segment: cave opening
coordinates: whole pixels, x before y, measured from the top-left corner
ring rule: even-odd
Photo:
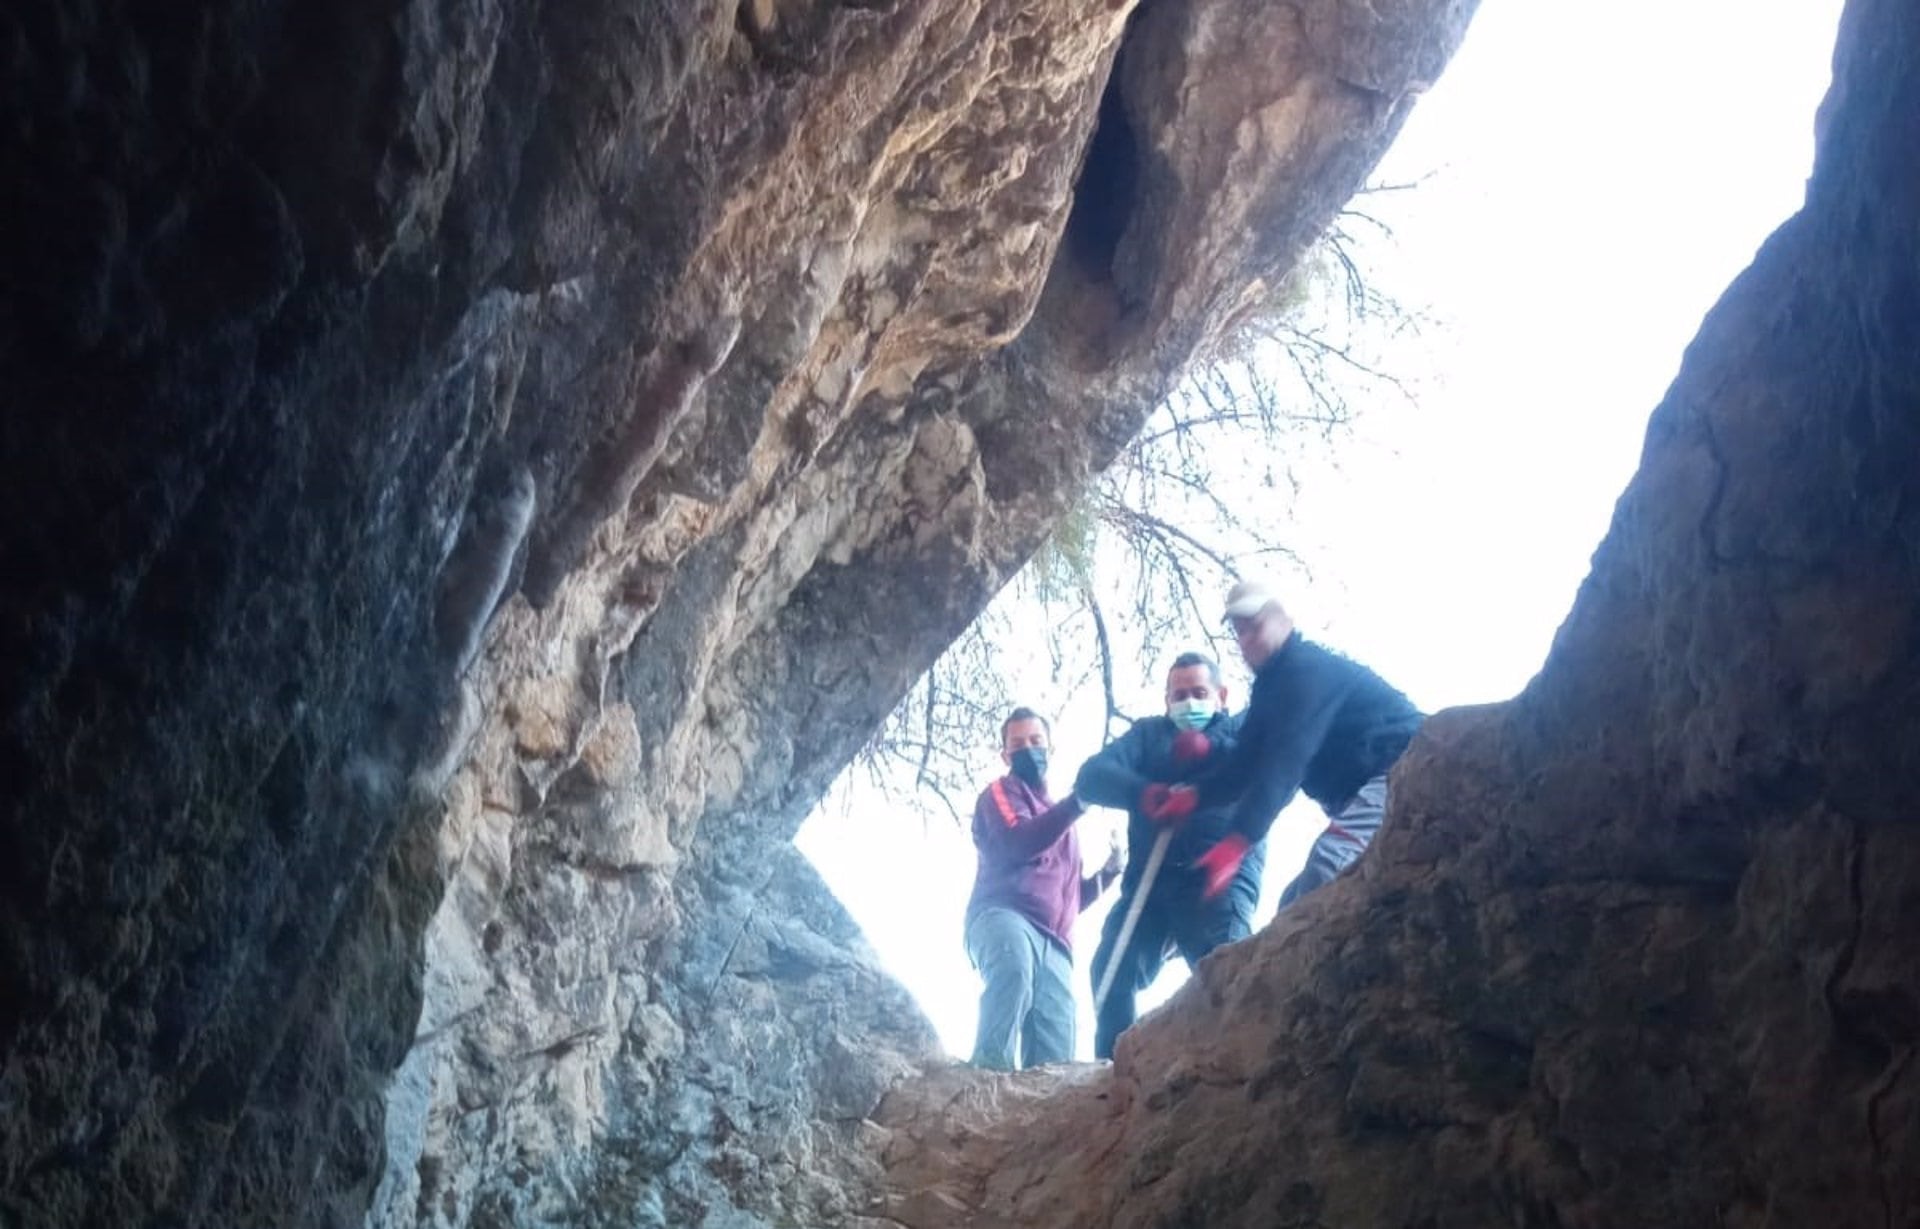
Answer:
[[[1299,559],[1240,561],[1285,579],[1309,629],[1400,683],[1425,710],[1507,698],[1536,672],[1638,456],[1646,421],[1705,312],[1769,233],[1800,206],[1840,4],[1757,15],[1717,2],[1644,14],[1673,35],[1651,44],[1620,13],[1577,19],[1488,2],[1454,62],[1414,115],[1375,176],[1382,189],[1355,200],[1365,275],[1411,305],[1371,354],[1415,391],[1370,397],[1302,470],[1288,525]],[[969,679],[978,727],[967,745],[949,750],[952,771],[942,798],[910,770],[869,762],[850,766],[796,838],[897,976],[913,992],[955,1057],[971,1050],[979,983],[960,942],[975,857],[967,826],[975,793],[1003,771],[983,697],[1034,705],[1055,719],[1053,790],[1060,795],[1111,724],[1084,654],[1063,668],[1060,651],[1042,646],[1050,626],[1090,642],[1092,625],[1036,600],[1034,584],[1012,584],[974,627],[1003,666],[992,680]],[[1067,232],[1068,253],[1088,271],[1110,276],[1140,168],[1123,105],[1110,84]],[[1177,647],[1210,647],[1225,667],[1234,708],[1246,695],[1247,673],[1204,610],[1155,656],[1120,656],[1119,705],[1133,717],[1160,711],[1160,672]],[[1256,927],[1266,924],[1324,818],[1299,801],[1274,825]],[[1076,923],[1080,1057],[1091,1057],[1092,1011],[1087,965],[1112,892]],[[1213,462],[1232,475],[1231,498],[1278,503],[1272,469],[1236,468],[1238,458]],[[967,678],[952,661],[921,680],[896,719],[903,731],[924,723],[929,687]],[[1126,819],[1095,808],[1079,824],[1089,870]],[[1141,1004],[1163,1002],[1186,977],[1185,965],[1171,959]],[[1627,106],[1608,85],[1624,76],[1647,83]],[[1736,23],[1752,55],[1715,53]],[[1516,112],[1511,98],[1542,100]]]
[[[18,369],[11,548],[43,579],[0,589],[17,674],[0,737],[13,777],[1,951],[19,1017],[0,1018],[7,1147],[0,1225],[322,1226],[1263,1223],[1475,1223],[1476,1215],[1660,1225],[1734,1218],[1875,1225],[1920,1197],[1900,1168],[1916,989],[1898,938],[1920,931],[1920,833],[1910,823],[1915,567],[1920,331],[1906,270],[1920,201],[1905,162],[1920,14],[1898,0],[1850,0],[1818,181],[1710,314],[1662,398],[1701,313],[1798,199],[1836,1],[1758,9],[1729,0],[1577,13],[1491,0],[1456,66],[1293,286],[1251,285],[1238,178],[1176,183],[1175,157],[1262,127],[1287,153],[1238,165],[1285,182],[1259,202],[1319,224],[1387,137],[1345,130],[1352,109],[1410,102],[1475,6],[1306,5],[1301,26],[1344,71],[1306,117],[1202,108],[1234,130],[1167,134],[1154,90],[1218,52],[1240,72],[1185,75],[1180,91],[1263,72],[1272,47],[1207,20],[1262,20],[1258,0],[1182,5],[1160,81],[1102,82],[1116,17],[1076,5],[858,5],[818,15],[819,72],[789,73],[698,14],[666,26],[608,10],[610,38],[560,40],[526,11],[339,23],[282,74],[250,72],[286,31],[235,8],[168,39],[65,1],[9,33],[32,74],[14,144],[73,156],[23,188],[83,229],[59,347],[0,346]],[[1308,631],[1408,690],[1439,717],[1408,774],[1408,823],[1298,931],[1232,946],[1133,1042],[1139,1062],[1008,1080],[931,1061],[968,1052],[978,988],[960,939],[975,855],[964,820],[1000,764],[998,724],[1016,702],[1053,717],[1056,795],[1105,738],[1156,712],[1171,655],[1210,647],[1239,708],[1250,681],[1218,619],[1230,570],[1273,578]],[[1145,415],[1188,341],[1158,290],[1271,292],[1285,311],[1181,386],[1087,500],[1068,492]],[[344,157],[290,183],[278,135],[325,110],[348,54],[377,70]],[[671,419],[665,454],[640,431],[579,521],[580,484],[511,442]],[[793,830],[921,665],[1055,523],[1033,564],[942,658],[797,838]],[[647,377],[649,346],[719,317],[741,340],[695,390]],[[594,253],[581,278],[476,284],[464,253],[550,250]],[[180,236],[272,255],[270,286],[183,282]],[[1552,1148],[1430,1150],[1462,1104],[1490,1138],[1552,1122]],[[1276,829],[1260,922],[1322,820],[1310,809]],[[559,517],[580,530],[549,596],[520,545]],[[1027,333],[952,336],[950,305],[1010,322],[1039,294]],[[1027,140],[1024,174],[981,177],[980,138]],[[1185,236],[1145,231],[1165,192],[1192,204]],[[1080,918],[1079,1035],[1087,1042],[1092,911]],[[1355,1178],[1353,1146],[1430,1172]],[[1078,829],[1091,864],[1120,816],[1097,810]],[[260,227],[222,229],[236,182]],[[1646,457],[1581,576],[1645,434]],[[1250,441],[1226,430],[1269,411],[1281,425]],[[748,428],[718,440],[699,406]]]

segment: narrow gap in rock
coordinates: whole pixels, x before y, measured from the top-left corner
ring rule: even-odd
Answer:
[[[1063,241],[1064,250],[1095,282],[1113,283],[1119,248],[1133,214],[1139,177],[1139,153],[1121,92],[1118,63],[1102,96],[1096,125],[1076,187]]]

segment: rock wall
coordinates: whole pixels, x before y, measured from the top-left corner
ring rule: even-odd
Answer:
[[[1438,715],[1397,771],[1387,825],[1362,866],[1246,942],[1214,954],[1168,1007],[1122,1038],[1113,1067],[1008,1078],[952,1069],[900,1087],[881,1108],[873,1141],[889,1170],[888,1216],[910,1228],[1230,1226],[1888,1226],[1920,1224],[1920,823],[1920,346],[1920,10],[1899,0],[1854,0],[1847,8],[1805,209],[1776,233],[1711,314],[1650,425],[1641,466],[1541,675],[1512,703]]]
[[[0,327],[0,524],[0,764],[10,785],[0,824],[0,1225],[253,1226],[828,1223],[857,1216],[874,1170],[866,1111],[931,1041],[785,840],[866,731],[1032,548],[1077,487],[1122,444],[1202,337],[1275,280],[1361,179],[1460,36],[1467,0],[1109,3],[662,3],[657,0],[225,0],[184,12],[121,0],[57,0],[0,15],[5,62]]]

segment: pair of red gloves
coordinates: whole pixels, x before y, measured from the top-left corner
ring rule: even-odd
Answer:
[[[1243,835],[1231,832],[1195,861],[1205,876],[1201,897],[1210,900],[1221,894],[1237,874],[1250,845]],[[1151,821],[1163,825],[1175,825],[1183,822],[1193,814],[1198,802],[1198,793],[1192,785],[1172,785],[1156,782],[1146,786],[1141,795],[1141,809]],[[1211,743],[1203,732],[1188,729],[1175,735],[1173,757],[1177,765],[1190,766],[1210,755]]]

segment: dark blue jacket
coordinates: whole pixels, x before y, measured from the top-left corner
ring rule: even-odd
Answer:
[[[1237,743],[1227,757],[1210,757],[1209,768],[1199,783],[1202,807],[1228,807],[1231,827],[1252,842],[1263,840],[1276,816],[1301,790],[1331,813],[1348,803],[1366,782],[1385,773],[1406,749],[1424,718],[1411,701],[1370,669],[1295,633],[1256,673]]]
[[[1082,766],[1073,791],[1084,802],[1127,810],[1129,855],[1122,883],[1122,896],[1130,899],[1160,828],[1139,809],[1140,792],[1151,782],[1172,783],[1195,778],[1207,765],[1229,757],[1241,732],[1242,716],[1217,714],[1204,730],[1213,746],[1208,758],[1196,766],[1176,766],[1171,749],[1178,728],[1165,715],[1142,719]],[[1167,866],[1186,867],[1231,830],[1230,799],[1222,799],[1200,807],[1178,830],[1168,849]],[[1258,875],[1264,848],[1249,852],[1250,873]]]

